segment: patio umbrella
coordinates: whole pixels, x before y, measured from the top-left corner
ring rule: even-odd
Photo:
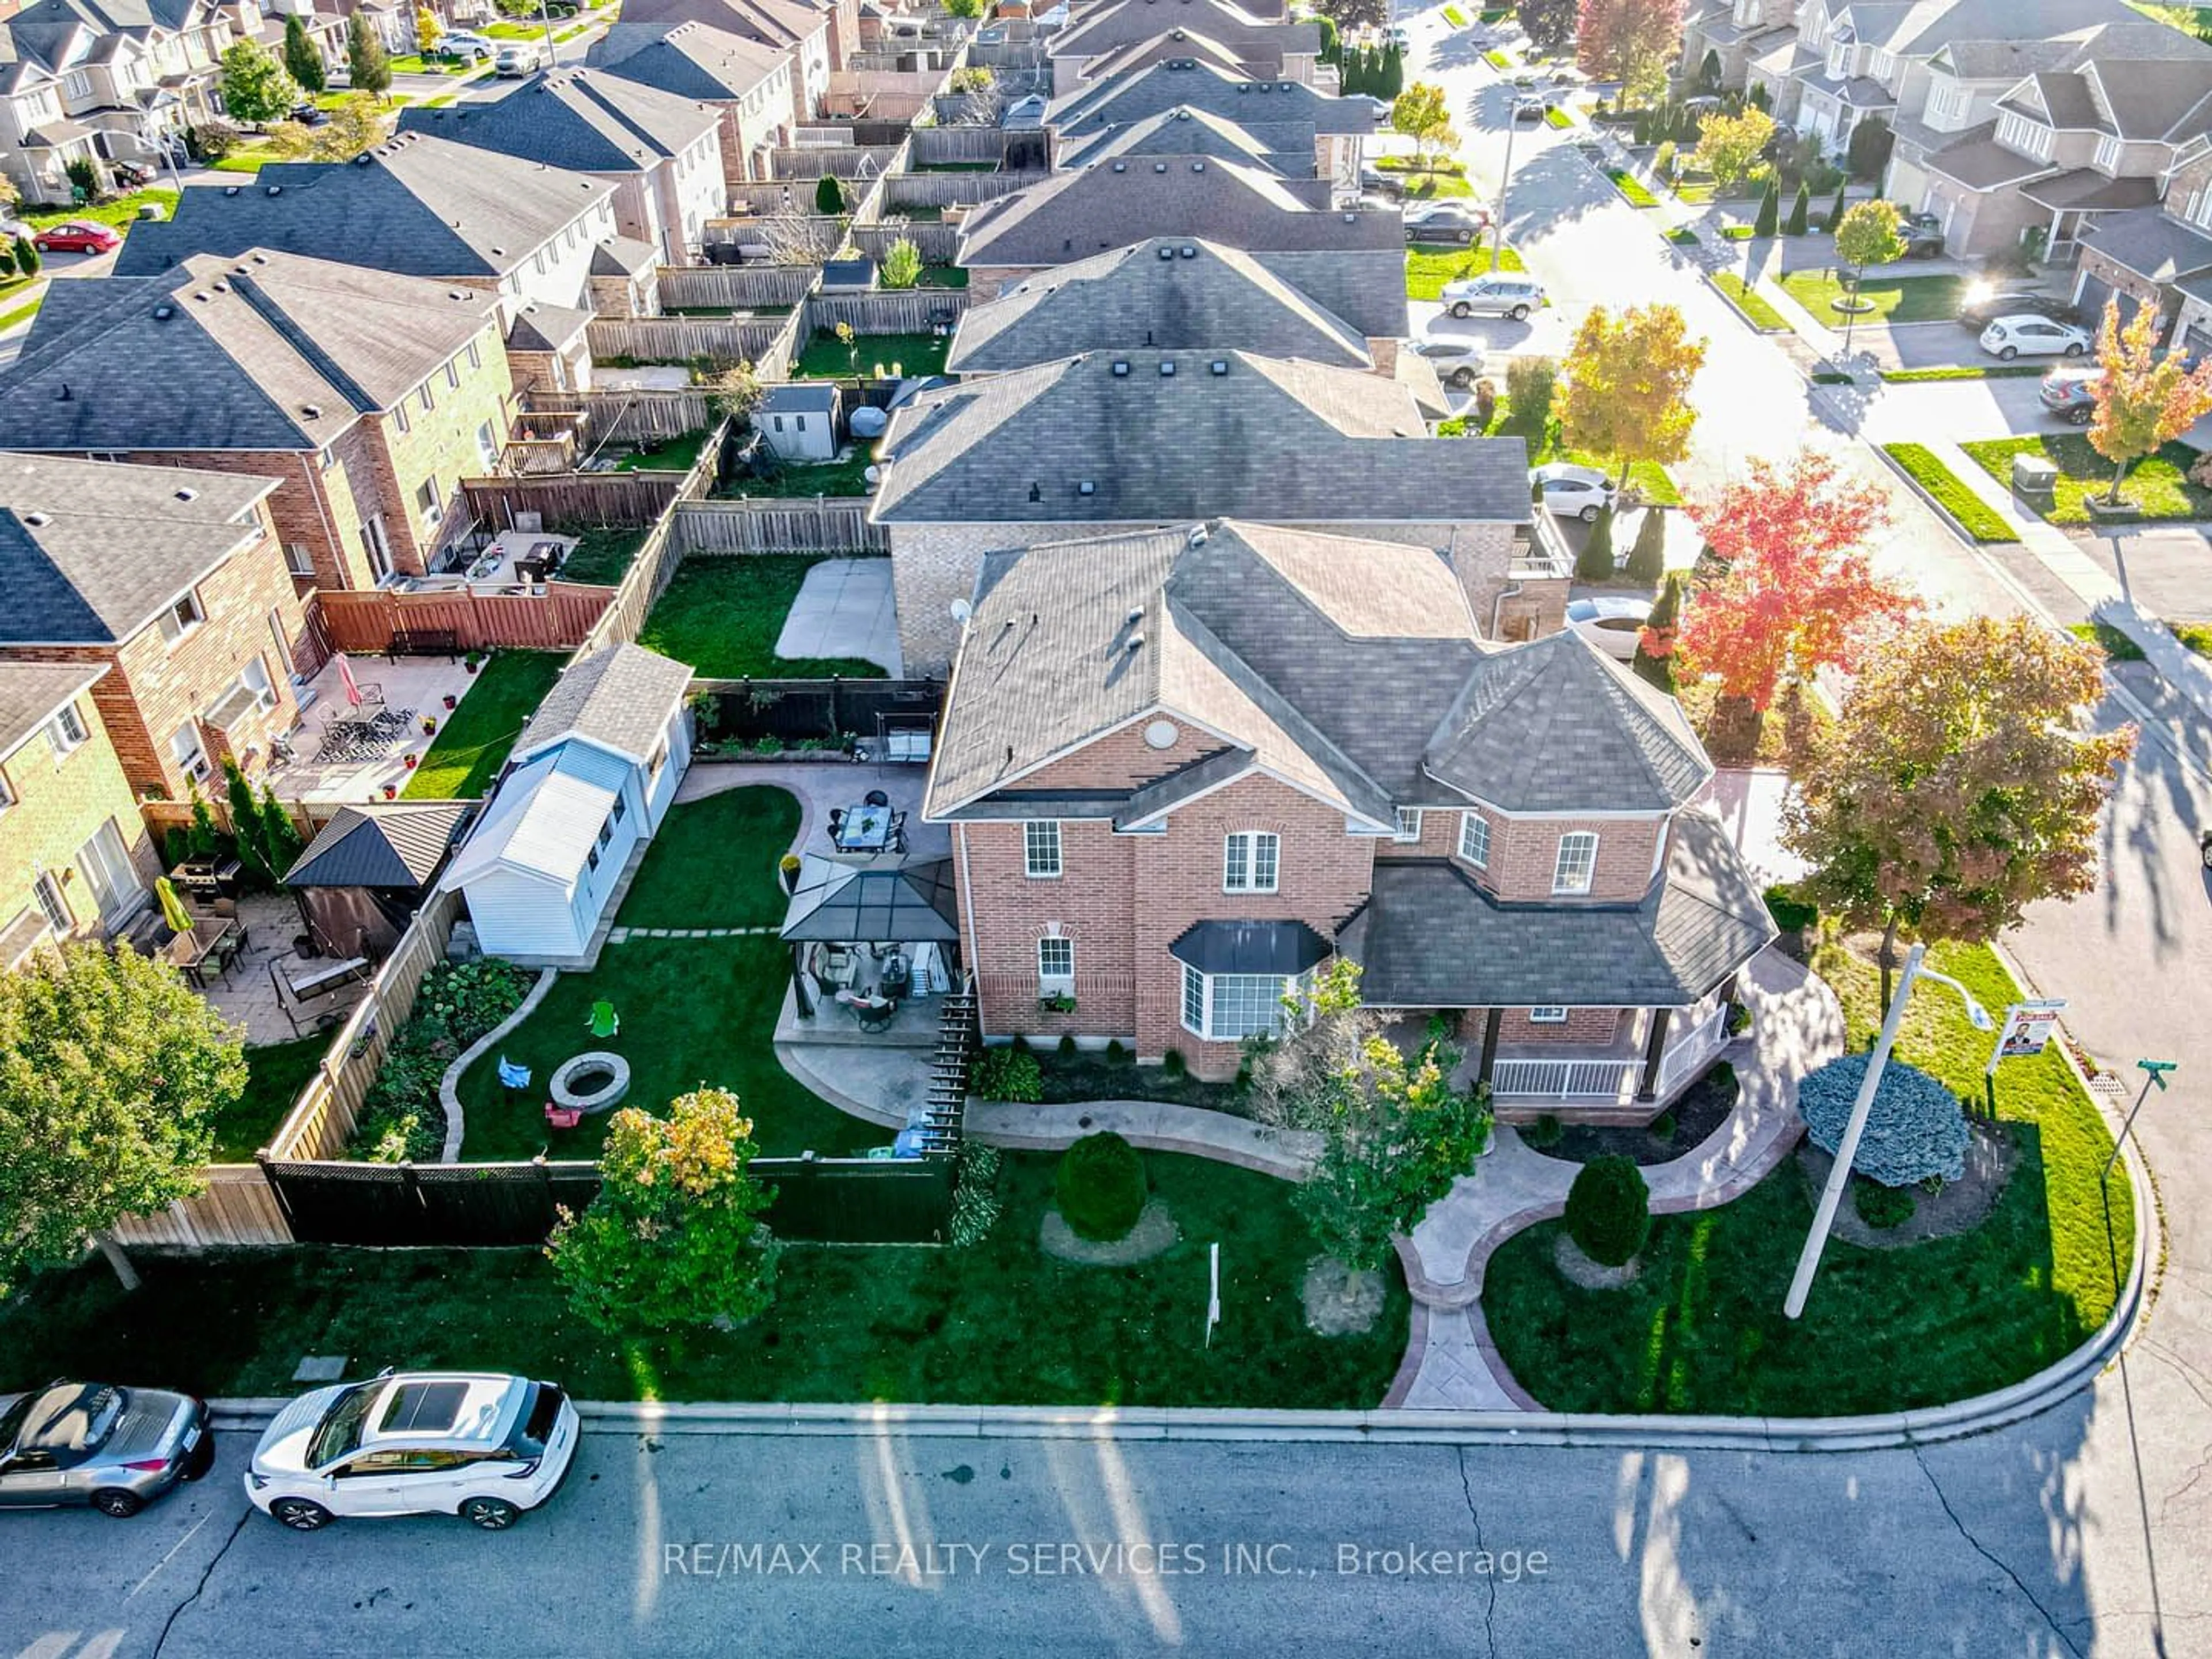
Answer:
[[[190,933],[192,927],[192,917],[167,875],[156,878],[155,890],[165,921],[173,933],[179,934]]]
[[[342,685],[348,702],[352,707],[357,708],[362,706],[364,701],[362,694],[356,682],[347,657],[342,653],[337,656],[337,664]]]

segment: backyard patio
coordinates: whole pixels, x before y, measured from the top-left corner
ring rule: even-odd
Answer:
[[[295,757],[272,769],[270,781],[280,799],[317,805],[367,801],[396,796],[411,782],[414,771],[434,741],[421,726],[426,716],[443,727],[454,713],[445,705],[448,696],[460,704],[478,683],[460,656],[335,656],[301,690],[301,720],[289,739]],[[356,705],[347,692],[343,668],[349,668],[362,702]]]

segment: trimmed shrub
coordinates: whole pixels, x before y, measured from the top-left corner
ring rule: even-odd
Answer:
[[[1078,1044],[1073,1033],[1064,1033],[1058,1041],[1057,1050],[1058,1056],[1063,1060],[1073,1060],[1078,1054]]]
[[[971,1072],[970,1091],[981,1099],[1033,1104],[1042,1099],[1042,1070],[1035,1055],[1024,1048],[988,1048],[978,1057]]]
[[[1814,924],[1820,916],[1817,906],[1803,897],[1795,885],[1778,884],[1766,887],[1762,896],[1777,927],[1787,933],[1799,932]]]
[[[1832,234],[1840,222],[1847,206],[1846,196],[1847,184],[1840,180],[1837,185],[1825,227]]]
[[[1784,234],[1792,236],[1800,236],[1808,233],[1809,220],[1811,192],[1808,184],[1801,179],[1784,228]]]
[[[1888,1187],[1904,1187],[1932,1176],[1954,1180],[1964,1176],[1968,1131],[1960,1100],[1942,1082],[1920,1069],[1893,1058],[1883,1073],[1853,1165],[1855,1173]],[[1871,1056],[1861,1053],[1838,1057],[1802,1079],[1798,1104],[1814,1142],[1832,1154],[1839,1143]]]
[[[1771,179],[1761,196],[1753,226],[1753,236],[1759,238],[1771,238],[1777,234],[1779,220],[1778,190]]]
[[[845,211],[845,198],[842,185],[836,176],[824,173],[817,182],[815,195],[817,213],[827,216],[839,216]]]
[[[1499,435],[1521,435],[1533,450],[1540,446],[1550,422],[1559,369],[1555,360],[1541,356],[1516,356],[1509,360],[1506,376],[1506,411],[1498,426]]]
[[[1104,1052],[1105,1062],[1110,1066],[1122,1066],[1130,1063],[1133,1059],[1131,1053],[1117,1038],[1109,1042]]]
[[[1911,1188],[1893,1188],[1860,1179],[1850,1183],[1855,1212],[1867,1225],[1879,1231],[1893,1230],[1911,1219],[1917,1211],[1917,1200]]]
[[[1186,1075],[1187,1068],[1184,1054],[1178,1048],[1170,1048],[1165,1050],[1163,1056],[1162,1069],[1164,1076],[1179,1079]]]
[[[997,1147],[969,1139],[963,1143],[956,1164],[957,1182],[948,1231],[949,1243],[957,1249],[973,1246],[987,1237],[1002,1211],[996,1188],[1002,1156]]]
[[[1576,576],[1578,580],[1595,583],[1610,580],[1616,573],[1613,539],[1613,510],[1607,507],[1601,509],[1589,531],[1576,567]]]
[[[1519,1132],[1522,1142],[1534,1150],[1543,1151],[1558,1146],[1565,1135],[1564,1127],[1555,1115],[1547,1113],[1539,1116],[1534,1121],[1522,1127]]]
[[[1141,1157],[1126,1139],[1110,1131],[1086,1135],[1070,1147],[1060,1161],[1055,1178],[1056,1203],[1063,1218],[1078,1237],[1095,1241],[1109,1241],[1123,1237],[1140,1216],[1148,1192]]]
[[[1656,1117],[1648,1127],[1648,1133],[1662,1143],[1670,1143],[1675,1137],[1679,1129],[1679,1121],[1675,1111],[1670,1108]]]
[[[1626,568],[1627,576],[1639,584],[1656,587],[1665,575],[1665,514],[1661,508],[1647,507],[1641,514],[1638,527]]]
[[[1650,1227],[1648,1187],[1634,1160],[1621,1155],[1605,1155],[1591,1160],[1579,1170],[1570,1190],[1565,1208],[1565,1224],[1571,1237],[1585,1255],[1603,1266],[1620,1267],[1632,1259],[1646,1240]]]

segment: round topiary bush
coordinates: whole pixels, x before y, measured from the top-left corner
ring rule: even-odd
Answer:
[[[1117,1240],[1129,1232],[1145,1207],[1148,1188],[1141,1159],[1136,1150],[1118,1133],[1105,1132],[1088,1135],[1073,1144],[1060,1161],[1056,1177],[1057,1206],[1072,1231],[1083,1238],[1094,1241]]]
[[[1853,1172],[1888,1187],[1905,1187],[1933,1175],[1956,1181],[1963,1176],[1969,1133],[1959,1098],[1938,1079],[1893,1058],[1886,1068],[1853,1163]],[[1837,1151],[1870,1057],[1861,1054],[1841,1056],[1804,1078],[1799,1088],[1799,1105],[1813,1142],[1832,1155]]]
[[[1890,1188],[1863,1179],[1851,1183],[1854,1208],[1860,1218],[1869,1227],[1882,1231],[1899,1227],[1914,1216],[1917,1201],[1910,1188]]]
[[[1565,1223],[1570,1237],[1586,1256],[1604,1266],[1619,1267],[1632,1260],[1644,1243],[1650,1227],[1647,1185],[1634,1160],[1622,1155],[1605,1155],[1583,1164],[1570,1189],[1565,1209]]]

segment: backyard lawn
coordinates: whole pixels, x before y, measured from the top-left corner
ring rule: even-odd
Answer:
[[[623,457],[616,468],[620,471],[653,471],[686,472],[697,462],[702,448],[712,434],[702,431],[690,433],[641,448]]]
[[[1560,1223],[1547,1223],[1510,1239],[1490,1261],[1482,1302],[1490,1328],[1513,1372],[1545,1405],[1562,1410],[1820,1415],[1885,1411],[1957,1400],[2011,1383],[2058,1359],[2104,1322],[2129,1269],[2133,1237],[2132,1194],[2124,1177],[2104,1188],[2099,1177],[2112,1138],[2056,1049],[2007,1063],[1998,1078],[1999,1114],[2021,1156],[1991,1216],[1973,1231],[1894,1249],[1869,1249],[1832,1239],[1802,1321],[1787,1322],[1780,1306],[1813,1212],[1813,1193],[1793,1158],[1739,1200],[1712,1212],[1655,1218],[1640,1279],[1624,1291],[1585,1291],[1565,1283],[1550,1261]],[[1897,1053],[1978,1099],[1991,1038],[1972,1030],[1957,998],[1931,984],[1914,995]],[[1819,963],[1844,1002],[1853,1048],[1864,1048],[1875,1021],[1880,991],[1873,964],[1831,945]],[[1987,947],[1937,946],[1930,958],[1996,1012],[2020,994]]]
[[[798,834],[800,815],[796,799],[781,787],[758,787],[732,789],[672,807],[624,898],[619,919],[624,927],[666,928],[752,927],[781,922],[787,908],[777,864]]]
[[[859,499],[872,493],[866,471],[875,463],[873,442],[849,444],[841,459],[813,463],[784,463],[774,472],[764,475],[747,475],[726,479],[714,493],[723,498],[808,497],[817,495]]]
[[[639,643],[693,667],[702,678],[884,678],[878,665],[855,659],[785,659],[774,654],[777,638],[806,572],[823,556],[795,555],[691,559],[685,562],[647,618]]]
[[[446,719],[402,793],[408,799],[478,799],[489,792],[524,725],[559,676],[567,654],[555,652],[503,651],[493,653],[480,667],[475,684]]]
[[[244,1054],[250,1072],[246,1089],[234,1105],[216,1115],[215,1142],[211,1163],[249,1163],[281,1123],[330,1046],[330,1037],[318,1034],[285,1042],[247,1048]]]
[[[2097,453],[2083,434],[2069,434],[1961,443],[1962,449],[2009,490],[2013,457],[2020,453],[2041,453],[2059,468],[2053,507],[2043,515],[2054,524],[2086,524],[2092,521],[2087,498],[2109,494],[2113,465]],[[2142,520],[2191,520],[2212,519],[2212,491],[2189,481],[2187,474],[2200,452],[2176,441],[2133,465],[2120,492]]]
[[[832,335],[817,331],[800,354],[792,370],[793,378],[848,379],[872,374],[878,364],[887,372],[895,368],[905,376],[933,375],[943,372],[951,337],[921,334],[857,335],[850,349]]]
[[[580,1398],[1356,1408],[1377,1406],[1405,1350],[1408,1299],[1394,1268],[1387,1311],[1369,1334],[1324,1340],[1304,1327],[1298,1284],[1314,1246],[1280,1180],[1188,1157],[1146,1153],[1148,1177],[1178,1222],[1182,1242],[1143,1266],[1115,1269],[1068,1266],[1042,1255],[1036,1237],[1058,1159],[1051,1154],[1009,1154],[1000,1180],[1005,1211],[988,1239],[969,1249],[792,1246],[780,1258],[774,1306],[732,1334],[697,1333],[676,1358],[658,1343],[612,1343],[574,1319],[538,1250],[351,1250],[319,1247],[142,1259],[146,1289],[125,1305],[112,1273],[99,1263],[39,1279],[0,1313],[0,1389],[23,1387],[58,1375],[157,1376],[204,1395],[291,1395],[297,1361],[308,1353],[347,1353],[355,1376],[387,1366],[513,1370],[558,1380]],[[1221,1323],[1205,1342],[1207,1249],[1221,1244]]]
[[[1492,248],[1486,245],[1477,248],[1443,248],[1432,245],[1418,245],[1408,249],[1407,258],[1407,289],[1409,300],[1438,301],[1443,286],[1448,282],[1488,272],[1492,268]],[[1526,269],[1516,250],[1508,246],[1498,251],[1497,270],[1516,273]]]
[[[581,532],[559,573],[561,580],[580,584],[618,586],[646,539],[647,532],[641,528],[600,526]]]
[[[1872,302],[1872,309],[1857,313],[1861,323],[1910,323],[1954,319],[1970,279],[1960,276],[1893,276],[1871,273],[1857,289],[1861,300]],[[1779,278],[1780,285],[1818,320],[1840,328],[1845,314],[1832,308],[1832,303],[1844,296],[1849,286],[1844,275],[1832,269],[1808,269],[1786,272]]]

